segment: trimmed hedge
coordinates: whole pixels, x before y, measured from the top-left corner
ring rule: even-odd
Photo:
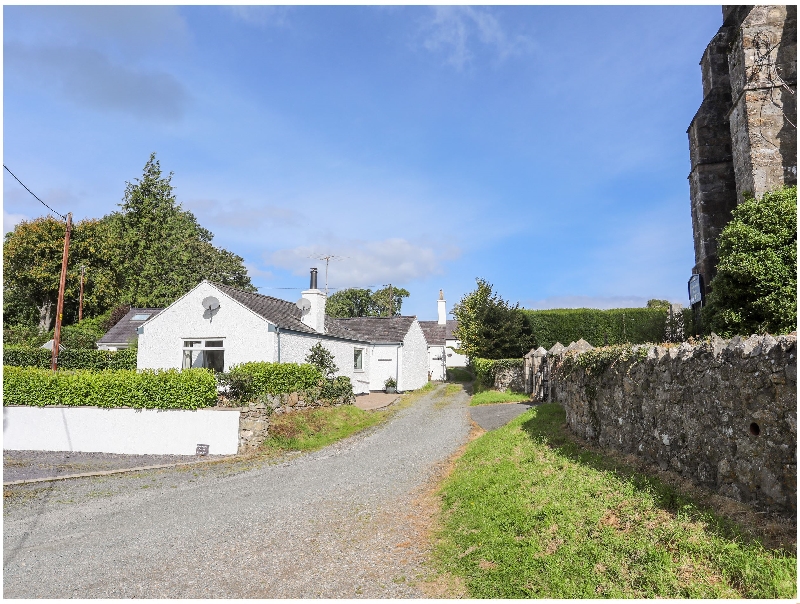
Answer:
[[[220,381],[229,387],[229,393],[232,398],[247,401],[263,396],[270,395],[286,394],[305,391],[318,386],[324,378],[320,370],[315,366],[308,364],[256,362],[249,362],[231,367],[229,372],[220,376]]]
[[[53,405],[76,406],[92,406],[108,408],[196,409],[215,405],[217,400],[216,381],[213,372],[205,369],[170,370],[166,371],[105,370],[101,371],[83,370],[53,372],[47,369],[4,366],[3,385],[4,405],[49,406]]]
[[[669,310],[662,308],[629,308],[608,310],[584,309],[523,310],[531,328],[534,348],[541,346],[549,350],[557,341],[566,346],[582,338],[594,346],[625,344],[657,343],[664,341]]]
[[[117,351],[110,351],[90,349],[66,349],[60,352],[58,359],[58,370],[89,370],[124,369],[135,370],[137,366],[137,349],[128,349]],[[9,345],[3,347],[3,366],[36,367],[43,369],[50,369],[52,352],[46,349]]]
[[[499,359],[495,360],[476,358],[470,360],[471,367],[475,377],[475,385],[476,391],[483,389],[490,389],[494,387],[495,378],[498,370],[517,367],[522,368],[524,365],[524,359]]]

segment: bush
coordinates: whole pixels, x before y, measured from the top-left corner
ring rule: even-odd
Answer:
[[[797,317],[797,186],[765,194],[760,200],[748,199],[732,210],[733,218],[721,232],[718,243],[719,262],[716,275],[710,284],[711,291],[702,314],[705,331],[713,331],[727,337],[737,334],[748,335],[755,333],[786,333],[796,329]]]
[[[625,344],[657,343],[664,341],[668,316],[668,308],[657,307],[653,308],[636,308],[601,310],[595,309],[572,309],[528,310],[524,311],[531,329],[534,347],[541,346],[548,350],[557,342],[567,345],[582,338],[594,346]]]
[[[88,349],[64,349],[58,356],[58,370],[90,370],[123,369],[135,370],[137,365],[135,348],[117,351],[108,351]],[[41,348],[33,348],[17,346],[4,346],[3,353],[3,366],[28,367],[37,367],[43,369],[50,369],[52,351]]]
[[[196,409],[215,405],[217,398],[216,382],[213,373],[205,369],[197,369],[158,371],[113,370],[93,371],[85,370],[53,372],[49,370],[30,367],[4,367],[3,383],[4,405],[50,406],[54,405],[114,408]]]
[[[254,362],[249,362],[232,367],[229,372],[219,376],[220,383],[228,387],[228,391],[230,398],[246,402],[268,395],[288,394],[294,392],[303,392],[319,386],[323,380],[323,376],[319,369],[309,364]]]
[[[497,371],[501,369],[517,367],[524,367],[524,359],[497,359],[495,360],[476,358],[470,360],[472,372],[475,374],[475,382],[474,387],[476,392],[481,390],[493,388]]]
[[[350,404],[354,402],[355,398],[351,381],[349,377],[345,376],[339,376],[330,381],[327,380],[323,383],[320,394],[321,398],[331,401],[334,401],[345,404]]]
[[[50,339],[46,333],[40,332],[37,326],[33,325],[19,324],[5,326],[3,330],[3,342],[4,346],[10,345],[17,346],[22,346],[34,348],[39,347],[45,343]]]

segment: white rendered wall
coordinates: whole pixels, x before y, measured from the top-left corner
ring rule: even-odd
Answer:
[[[458,340],[452,340],[448,339],[445,343],[445,347],[447,355],[447,359],[446,363],[447,367],[466,367],[468,363],[468,359],[466,355],[456,353],[453,348],[460,349],[461,342]]]
[[[229,370],[232,365],[253,361],[274,362],[275,334],[269,330],[268,322],[223,293],[208,282],[202,282],[183,297],[142,326],[143,332],[138,339],[137,367],[141,369],[182,368],[183,339],[224,339],[225,371]],[[210,318],[205,318],[201,302],[206,296],[215,296],[220,302],[220,309]]]
[[[400,375],[398,379],[398,391],[415,390],[425,385],[428,381],[429,362],[428,357],[427,342],[419,322],[415,318],[404,338],[403,344],[400,354]]]
[[[445,381],[446,378],[445,363],[443,356],[446,360],[446,346],[428,346],[428,352],[430,379],[436,381]]]
[[[322,337],[311,334],[306,335],[296,332],[280,332],[280,363],[305,363],[310,349],[318,342],[333,354],[335,364],[339,370],[336,375],[349,376],[356,394],[367,393],[370,388],[369,375],[371,359],[370,350],[371,346],[365,343],[361,344],[349,341]],[[363,370],[358,372],[354,370],[354,348],[363,348],[362,364]]]
[[[370,390],[383,390],[386,379],[391,378],[398,380],[398,353],[399,345],[395,344],[377,344],[372,346],[371,359],[371,369],[369,379],[369,386]]]
[[[209,444],[209,455],[237,454],[239,435],[239,409],[165,410],[141,409],[103,409],[95,407],[38,407],[10,406],[3,408],[4,415],[3,450],[27,450],[93,452],[124,454],[158,454],[195,455],[197,444]]]

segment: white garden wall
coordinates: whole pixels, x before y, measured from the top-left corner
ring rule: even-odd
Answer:
[[[142,409],[105,409],[94,407],[42,407],[9,406],[4,408],[3,450],[18,450],[97,452],[123,454],[161,454],[194,455],[198,444],[209,445],[209,455],[237,454],[239,440],[239,409],[164,410]]]

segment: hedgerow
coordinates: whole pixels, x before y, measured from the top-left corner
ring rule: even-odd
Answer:
[[[238,400],[247,401],[263,396],[285,394],[305,391],[315,387],[324,379],[320,370],[312,365],[308,364],[256,362],[249,362],[233,366],[229,372],[220,376],[220,382],[228,387],[230,397]]]
[[[105,370],[100,371],[82,370],[52,372],[45,368],[4,366],[3,385],[4,405],[55,406],[92,406],[108,408],[196,409],[215,405],[217,400],[216,381],[212,372],[205,369],[169,370],[165,371]]]
[[[65,349],[58,354],[58,370],[75,370],[136,369],[137,362],[136,357],[137,353],[136,349],[128,349],[117,351],[111,351],[87,349]],[[50,369],[52,351],[46,349],[9,345],[3,347],[3,366],[36,367],[43,369]]]
[[[607,310],[585,309],[524,310],[531,331],[535,347],[541,346],[549,350],[557,341],[565,345],[582,338],[594,346],[625,344],[636,344],[664,341],[669,310],[662,308],[628,308]]]

